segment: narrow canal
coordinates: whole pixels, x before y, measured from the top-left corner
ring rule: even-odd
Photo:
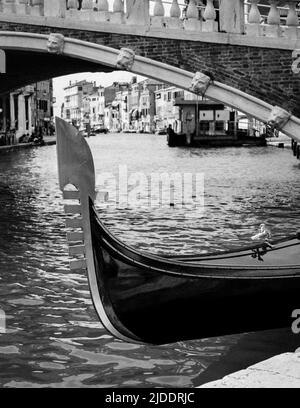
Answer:
[[[0,334],[0,387],[64,386],[149,387],[157,386],[176,387],[190,387],[218,378],[280,352],[293,351],[299,344],[299,336],[293,335],[290,328],[265,332],[235,335],[155,347],[126,344],[112,338],[102,327],[97,318],[92,305],[85,274],[69,272],[64,223],[63,204],[58,186],[55,145],[13,152],[0,152],[0,307],[6,314],[6,334]],[[109,134],[88,139],[93,152],[98,178],[103,171],[118,175],[120,165],[126,165],[129,173],[142,172],[147,176],[153,172],[204,173],[204,211],[198,206],[175,206],[151,208],[142,200],[136,206],[117,208],[109,202],[96,202],[107,224],[118,237],[132,245],[148,251],[182,253],[203,252],[233,247],[248,242],[260,223],[267,222],[276,238],[294,233],[299,229],[300,201],[300,172],[299,163],[288,149],[258,147],[246,148],[201,149],[167,148],[164,136]]]

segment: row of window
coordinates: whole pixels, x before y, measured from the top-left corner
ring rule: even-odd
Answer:
[[[202,131],[209,131],[211,122],[207,121],[200,121],[199,125],[199,129]],[[223,131],[225,126],[225,122],[223,121],[215,121],[215,131]]]
[[[163,100],[169,102],[178,98],[184,97],[184,91],[170,91],[168,92],[163,94]],[[156,99],[160,99],[162,98],[162,94],[161,93],[157,93],[156,95]]]
[[[43,110],[45,112],[49,111],[48,110],[48,101],[46,100],[39,100],[38,103],[38,108],[39,110]]]

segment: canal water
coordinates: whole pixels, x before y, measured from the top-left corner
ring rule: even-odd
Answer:
[[[63,204],[58,186],[55,145],[12,152],[0,152],[0,307],[6,316],[6,333],[0,327],[0,387],[155,387],[191,387],[216,379],[280,352],[293,351],[299,346],[299,336],[293,335],[290,328],[265,332],[243,334],[184,342],[156,347],[123,343],[111,337],[99,323],[91,302],[86,276],[82,273],[71,273],[68,268],[68,256],[65,235]],[[295,233],[299,227],[300,201],[300,164],[292,155],[290,150],[267,147],[204,149],[168,148],[164,136],[109,134],[89,138],[95,162],[98,184],[105,171],[118,178],[119,165],[127,166],[128,175],[141,171],[147,177],[154,172],[203,174],[204,180],[204,208],[197,204],[198,196],[194,193],[195,205],[166,205],[162,207],[149,207],[145,196],[131,205],[115,205],[112,194],[106,202],[98,194],[97,206],[107,224],[118,237],[137,248],[158,253],[199,253],[222,250],[246,243],[263,221],[269,225],[275,238]]]

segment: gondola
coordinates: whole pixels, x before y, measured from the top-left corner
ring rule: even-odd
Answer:
[[[141,343],[162,344],[186,340],[290,326],[292,322],[292,311],[300,308],[300,233],[274,242],[263,242],[255,245],[208,255],[165,257],[154,255],[139,251],[123,243],[111,234],[99,217],[94,205],[95,195],[95,171],[91,152],[85,140],[75,128],[60,119],[56,119],[59,180],[64,199],[71,200],[64,208],[69,217],[67,221],[70,254],[74,259],[70,262],[71,269],[86,269],[91,295],[95,308],[102,323],[111,334],[124,341]]]

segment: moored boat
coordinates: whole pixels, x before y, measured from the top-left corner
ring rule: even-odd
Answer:
[[[255,120],[244,115],[240,115],[237,111],[230,110],[220,103],[208,100],[188,99],[177,98],[174,106],[178,108],[179,112],[179,119],[176,124],[176,131],[168,132],[167,142],[169,147],[176,147],[180,146],[191,147],[225,147],[234,146],[238,147],[243,146],[266,146],[266,126]],[[268,130],[272,134],[271,129]]]
[[[270,243],[263,243],[216,254],[204,255],[163,257],[142,252],[126,245],[112,235],[102,222],[94,207],[95,193],[95,176],[93,160],[87,143],[77,130],[60,119],[57,119],[56,126],[60,186],[66,200],[77,200],[77,205],[71,204],[65,206],[65,211],[73,216],[67,221],[67,226],[74,229],[68,235],[71,256],[79,258],[71,263],[71,269],[87,269],[91,293],[95,308],[104,326],[115,336],[125,341],[160,344],[191,339],[285,326],[290,325],[292,311],[299,308],[300,270],[300,234]],[[74,189],[67,189],[71,185]]]

